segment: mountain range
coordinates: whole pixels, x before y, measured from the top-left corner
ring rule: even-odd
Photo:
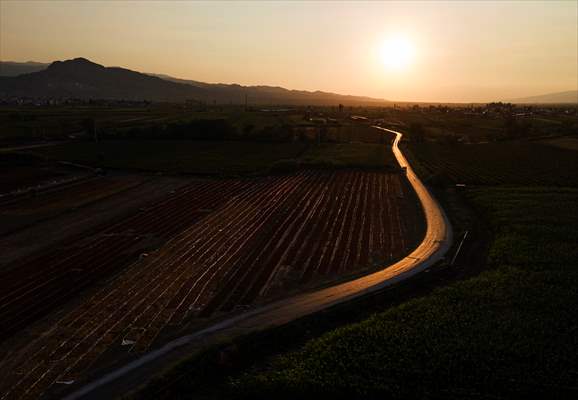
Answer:
[[[378,105],[387,103],[386,100],[367,97],[342,95],[318,91],[313,92],[293,90],[270,86],[243,86],[235,84],[213,84],[179,79],[164,75],[142,73],[118,67],[106,67],[83,58],[55,62],[48,64],[0,62],[0,97],[66,98],[143,100],[160,101],[177,101],[192,100],[208,102],[244,104],[246,99],[251,104],[318,105],[335,105],[341,103],[349,105]],[[22,73],[18,74],[19,68]]]
[[[578,103],[578,90],[574,90],[572,91],[568,91],[552,93],[547,94],[528,97],[513,99],[509,102],[516,103],[523,103],[546,104],[552,104],[556,103],[560,104],[565,103]]]
[[[33,62],[0,62],[0,97],[17,96],[47,98],[80,98],[170,101],[194,100],[208,102],[243,104],[246,98],[250,104],[323,105],[333,105],[341,103],[348,105],[386,105],[387,100],[358,96],[349,96],[326,92],[291,90],[274,86],[244,86],[236,84],[216,84],[175,78],[167,75],[150,73],[142,73],[118,67],[105,67],[83,58],[78,58],[70,60],[57,61],[50,64]],[[512,103],[531,104],[578,103],[578,90],[574,90],[507,100]]]
[[[20,62],[0,61],[0,76],[16,76],[29,73],[40,71],[47,68],[50,64],[34,62],[31,61],[27,62]]]

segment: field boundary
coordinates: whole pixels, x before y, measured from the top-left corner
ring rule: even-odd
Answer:
[[[411,277],[441,261],[452,246],[453,232],[449,219],[439,204],[414,172],[398,146],[402,136],[399,132],[375,126],[374,128],[397,135],[393,143],[393,152],[401,168],[405,168],[408,180],[418,196],[426,218],[426,235],[416,249],[403,259],[376,272],[350,281],[316,291],[297,295],[290,298],[274,302],[225,320],[194,333],[180,337],[89,383],[66,396],[66,400],[89,398],[98,398],[98,390],[106,390],[107,385],[114,386],[120,378],[131,375],[131,381],[142,383],[154,376],[162,368],[166,368],[169,361],[172,365],[177,352],[181,359],[184,347],[196,344],[204,346],[217,343],[221,340],[282,325],[294,320],[383,289]],[[151,366],[152,362],[157,362],[156,366]],[[134,379],[134,375],[139,375],[139,379]]]

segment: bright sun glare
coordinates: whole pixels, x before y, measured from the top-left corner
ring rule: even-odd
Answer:
[[[381,59],[385,66],[391,69],[398,70],[404,69],[410,65],[414,56],[414,49],[412,43],[404,37],[395,37],[389,39],[384,42],[381,48]]]

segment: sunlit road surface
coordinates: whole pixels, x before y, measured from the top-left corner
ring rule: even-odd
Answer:
[[[67,400],[87,398],[109,398],[123,393],[145,382],[156,373],[171,364],[180,353],[186,354],[185,349],[217,342],[222,339],[278,326],[307,315],[387,287],[421,272],[444,258],[452,244],[452,229],[446,214],[413,171],[398,146],[402,133],[380,127],[373,127],[396,135],[393,145],[393,152],[400,165],[406,168],[408,180],[414,189],[422,205],[427,223],[426,235],[420,245],[411,253],[401,260],[379,271],[357,279],[313,292],[299,295],[260,307],[228,319],[192,334],[177,339],[88,384],[67,396]]]

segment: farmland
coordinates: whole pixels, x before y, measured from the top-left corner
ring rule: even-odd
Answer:
[[[230,186],[228,181],[219,181],[195,184],[168,197],[144,210],[111,225],[96,228],[94,232],[84,232],[77,237],[73,237],[40,255],[31,256],[21,260],[2,273],[2,299],[0,303],[3,321],[0,338],[6,338],[23,327],[71,299],[83,289],[100,279],[105,278],[125,266],[151,243],[166,240],[191,224],[206,213],[205,208],[214,207],[227,196],[235,194],[235,186]]]
[[[2,227],[0,235],[0,270],[5,271],[22,262],[25,258],[62,247],[72,248],[100,229],[144,210],[152,204],[162,200],[173,192],[191,183],[187,178],[152,175],[117,173],[105,176],[89,175],[68,183],[64,182],[54,186],[49,186],[45,189],[18,192],[14,195],[6,196],[4,201],[0,204],[0,223]],[[102,192],[94,190],[99,187]]]
[[[546,140],[544,140],[543,143],[549,145],[566,149],[574,150],[578,150],[578,137],[574,136],[567,136]]]
[[[225,174],[246,174],[267,171],[277,160],[298,158],[308,148],[302,143],[277,143],[234,141],[139,141],[106,141],[98,143],[88,142],[79,142],[63,144],[33,150],[34,153],[46,158],[56,160],[64,160],[98,167],[155,171],[161,171],[169,173],[189,173],[214,175]]]
[[[117,127],[141,125],[156,121],[169,121],[182,117],[183,111],[177,107],[171,106],[159,106],[152,109],[145,107],[93,107],[87,106],[81,107],[64,106],[60,107],[13,107],[3,107],[0,111],[0,124],[2,128],[1,138],[5,140],[16,140],[24,138],[38,140],[46,138],[59,138],[77,134],[83,131],[83,121],[89,118],[96,120],[101,127],[113,126]]]
[[[575,368],[578,362],[575,338],[578,276],[575,268],[578,258],[573,239],[577,234],[578,221],[573,211],[578,204],[578,191],[574,189],[539,187],[493,187],[471,190],[467,196],[489,219],[495,234],[489,257],[489,270],[474,278],[437,290],[431,295],[416,299],[374,315],[360,323],[339,328],[309,342],[303,347],[275,358],[264,368],[232,379],[228,390],[221,394],[227,398],[267,398],[275,393],[276,398],[296,398],[313,392],[342,398],[365,397],[418,398],[423,396],[464,397],[472,396],[510,398],[540,394],[570,399],[576,393]]]
[[[23,106],[19,107],[0,107],[0,142],[15,143],[36,142],[46,140],[63,140],[92,138],[96,131],[101,137],[114,138],[145,137],[166,138],[193,134],[192,128],[211,125],[219,128],[217,133],[214,129],[206,129],[201,133],[207,139],[213,136],[225,136],[229,138],[256,139],[287,138],[293,128],[304,136],[317,125],[309,121],[310,113],[303,108],[293,108],[278,112],[271,110],[264,111],[254,107],[247,109],[239,106],[225,105],[203,105],[187,106],[180,104],[137,104],[129,105],[83,104],[46,107]],[[353,140],[362,129],[353,128],[350,123],[340,121],[339,125],[345,125],[344,129],[327,132],[331,136],[338,136],[342,139]]]
[[[54,162],[28,154],[15,153],[9,152],[0,152],[0,179],[2,183],[0,190],[0,197],[11,192],[40,185],[47,182],[67,181],[72,179],[81,177],[86,175],[86,171],[81,171],[76,169],[66,168]]]
[[[158,347],[175,336],[196,331],[217,321],[303,290],[308,290],[379,269],[406,256],[424,235],[422,211],[387,145],[391,138],[369,127],[369,120],[353,123],[335,110],[296,110],[288,115],[229,108],[202,110],[132,108],[125,116],[102,113],[96,107],[77,111],[71,131],[84,130],[80,138],[66,139],[55,126],[51,133],[64,140],[44,146],[25,149],[17,156],[7,153],[7,162],[33,185],[56,179],[73,182],[23,193],[0,205],[5,237],[0,237],[0,247],[11,250],[0,270],[0,383],[0,390],[9,397],[59,397],[67,388],[62,382],[82,383],[91,374]],[[430,389],[452,393],[453,375],[468,390],[478,390],[480,384],[471,380],[476,371],[502,370],[540,338],[528,335],[521,349],[501,360],[501,349],[514,345],[505,328],[487,330],[497,320],[519,337],[528,329],[538,332],[555,325],[542,313],[531,315],[531,307],[543,308],[550,298],[533,268],[530,276],[522,264],[505,256],[515,253],[532,265],[547,266],[549,253],[566,249],[560,263],[573,264],[576,254],[562,238],[576,233],[571,229],[557,231],[563,214],[540,219],[545,202],[558,202],[561,212],[575,207],[574,179],[576,170],[575,151],[536,139],[469,144],[436,140],[407,141],[403,149],[421,177],[441,192],[458,182],[468,184],[462,193],[479,214],[487,218],[496,237],[490,252],[489,271],[459,283],[403,305],[384,310],[360,324],[336,330],[288,354],[277,357],[266,368],[232,378],[224,387],[227,395],[265,398],[273,392],[303,397],[312,392],[325,392],[334,396],[386,394],[402,397]],[[533,301],[524,312],[536,324],[526,325],[499,307],[500,300],[515,307],[529,295]],[[10,117],[7,124],[36,123],[36,129],[59,120],[38,109],[36,118]],[[540,228],[542,233],[558,231],[559,245],[543,240],[544,253],[530,250]],[[100,208],[125,202],[117,199],[123,192],[128,206],[99,222]],[[535,368],[536,361],[516,364],[507,379],[520,380],[522,368]],[[93,118],[100,134],[98,141],[86,134],[91,128],[84,125],[85,118]],[[49,241],[50,225],[62,226],[70,232]],[[503,390],[502,380],[483,377],[484,382],[491,382],[495,394]],[[464,349],[471,356],[464,362],[450,348]],[[447,365],[454,375],[426,374]],[[85,165],[90,168],[64,168],[62,161]],[[72,221],[92,214],[91,225]],[[421,386],[408,385],[410,375],[425,383]],[[558,277],[547,275],[546,282],[556,287]],[[437,361],[421,360],[422,354],[433,354]],[[37,236],[43,245],[25,245]],[[571,296],[571,289],[564,285],[561,296]],[[515,230],[500,230],[501,226],[515,224]],[[531,217],[513,213],[525,208]],[[309,371],[317,375],[315,383],[308,379]],[[488,343],[471,332],[482,332]],[[434,336],[437,329],[452,334]],[[156,184],[162,193],[151,196]],[[565,351],[572,347],[561,338]],[[484,354],[489,357],[480,368]]]
[[[350,144],[334,143],[325,143],[318,146],[311,146],[301,159],[304,164],[323,165],[337,167],[354,167],[385,168],[396,169],[398,165],[390,150],[386,146],[372,143],[354,143]]]
[[[0,1],[0,400],[459,400],[578,399],[578,0],[534,1],[338,1],[182,1]]]
[[[545,107],[516,105],[499,103],[491,103],[483,105],[443,105],[417,106],[372,111],[368,110],[367,114],[375,118],[383,118],[387,123],[404,130],[410,138],[418,129],[422,137],[429,141],[475,143],[482,143],[499,141],[507,139],[536,138],[547,136],[569,135],[578,133],[578,122],[575,105]]]
[[[575,266],[578,262],[575,240],[578,224],[575,210],[578,205],[577,177],[571,150],[552,148],[541,143],[506,142],[493,145],[473,145],[443,146],[431,143],[409,145],[414,162],[421,163],[422,172],[443,191],[456,181],[470,184],[462,192],[466,200],[489,225],[492,235],[485,271],[399,305],[386,307],[360,322],[337,328],[281,354],[273,356],[249,370],[229,378],[228,384],[214,389],[215,397],[232,398],[300,398],[314,394],[336,398],[514,398],[537,396],[541,397],[574,398],[577,392],[576,379],[577,354],[575,310],[578,306],[578,275]],[[505,162],[507,153],[514,159],[509,163]],[[436,172],[445,179],[432,179]]]
[[[190,331],[219,318],[304,290],[369,272],[402,258],[419,243],[424,233],[423,215],[413,192],[386,144],[389,137],[363,125],[319,126],[303,120],[303,115],[279,115],[230,109],[197,113],[192,120],[177,108],[152,112],[136,108],[107,113],[94,106],[83,109],[32,109],[17,115],[4,116],[2,122],[11,127],[21,127],[34,147],[19,149],[19,153],[0,152],[14,177],[14,186],[6,189],[0,209],[2,255],[0,273],[0,390],[9,397],[35,398],[40,395],[57,396],[62,387],[58,382],[82,381],[88,372],[157,347],[177,332]],[[78,130],[87,132],[86,119],[99,127],[99,141],[73,137]],[[249,136],[242,138],[210,137],[218,126]],[[62,140],[36,146],[31,132],[43,132]],[[28,144],[16,135],[8,140]],[[58,120],[68,115],[70,124]],[[51,232],[58,225],[62,232]]]
[[[28,193],[17,196],[8,196],[0,205],[0,235],[5,235],[12,232],[21,230],[28,226],[32,226],[41,221],[49,219],[87,205],[97,203],[107,198],[139,186],[146,181],[146,177],[138,176],[120,176],[102,177],[89,175],[71,182],[60,190],[50,191],[40,196]]]
[[[75,380],[106,352],[136,353],[146,350],[170,330],[274,297],[301,285],[377,267],[400,258],[418,243],[423,233],[420,211],[411,191],[399,173],[350,169],[337,171],[307,170],[285,175],[243,179],[198,180],[133,215],[38,255],[30,257],[3,273],[2,334],[4,338],[28,324],[26,346],[17,351],[7,349],[24,345],[16,338],[8,339],[2,348],[3,391],[34,397],[51,386],[55,380]],[[166,242],[155,251],[147,251],[145,244],[156,238]],[[42,316],[55,308],[59,311],[41,320]],[[98,281],[108,282],[100,288],[93,285]],[[50,334],[40,334],[48,328]]]
[[[384,169],[397,170],[397,164],[390,150],[381,143],[324,143],[317,145],[304,142],[285,142],[281,143],[248,141],[225,141],[127,140],[112,140],[98,143],[88,142],[74,142],[27,150],[41,159],[56,161],[61,160],[95,167],[115,169],[145,171],[161,171],[165,173],[176,173],[208,175],[262,175],[276,169],[284,162],[290,162],[296,167],[338,167]],[[374,129],[373,135],[376,142],[381,139]]]
[[[502,184],[521,185],[567,186],[576,184],[576,171],[578,171],[578,158],[575,150],[546,145],[539,141],[508,141],[506,142],[479,144],[457,144],[451,145],[435,143],[413,143],[406,145],[411,160],[415,165],[421,176],[428,180],[449,183],[462,183],[476,185],[497,185]]]
[[[241,123],[246,122],[235,117],[239,112],[240,107],[230,107],[225,110],[221,109],[206,110],[202,109],[191,110],[180,105],[170,104],[149,104],[143,103],[134,105],[66,105],[51,107],[35,107],[31,106],[11,107],[1,107],[0,112],[0,125],[2,129],[0,139],[8,141],[54,139],[61,139],[85,134],[87,121],[93,121],[97,129],[104,131],[111,129],[115,131],[122,131],[128,129],[148,127],[157,124],[167,124],[185,120],[207,119],[212,120],[225,118],[232,116]],[[256,125],[267,125],[267,118],[260,120],[245,118],[247,122]]]

